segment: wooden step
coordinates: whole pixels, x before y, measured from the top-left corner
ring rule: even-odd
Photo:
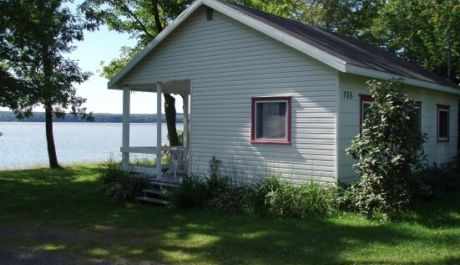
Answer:
[[[174,188],[179,188],[181,186],[180,183],[167,182],[163,181],[152,181],[149,183],[153,186],[167,187]]]
[[[144,197],[136,197],[136,201],[140,202],[144,202],[151,203],[159,205],[165,205],[163,206],[169,205],[169,202],[165,200],[156,198],[152,198],[143,196]]]
[[[153,188],[151,189],[143,189],[142,191],[147,194],[158,195],[158,196],[162,195],[161,192],[161,190]]]

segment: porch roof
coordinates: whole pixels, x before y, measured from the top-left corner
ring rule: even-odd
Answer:
[[[164,93],[179,94],[185,95],[190,94],[191,84],[191,80],[171,80],[169,81],[165,81],[161,82],[162,86],[161,90],[163,94]],[[157,82],[153,82],[151,83],[143,83],[131,84],[127,84],[122,87],[115,87],[112,89],[123,89],[123,87],[128,87],[130,91],[151,92],[157,92]]]

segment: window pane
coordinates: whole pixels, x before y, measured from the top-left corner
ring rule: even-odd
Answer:
[[[260,103],[256,103],[256,138],[286,138],[286,122],[287,102],[262,102]]]
[[[444,110],[440,110],[439,113],[439,137],[444,138],[448,138],[448,129],[449,131],[448,124],[448,111]]]
[[[372,102],[367,101],[363,101],[362,104],[363,104],[362,107],[363,108],[362,113],[362,123],[364,123],[369,114],[369,110]]]
[[[415,119],[414,128],[413,127],[414,132],[421,133],[421,108],[419,107],[418,106],[416,115]]]

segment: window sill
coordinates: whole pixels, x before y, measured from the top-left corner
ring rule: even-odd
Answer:
[[[444,138],[438,138],[437,141],[439,143],[446,143],[450,141],[447,137],[447,140],[446,138],[442,139]]]
[[[287,140],[251,140],[250,143],[253,144],[266,144],[283,145],[291,145],[291,142]]]

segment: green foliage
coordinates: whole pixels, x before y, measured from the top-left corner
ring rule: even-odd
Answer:
[[[100,65],[101,65],[102,69],[99,73],[103,78],[109,79],[113,77],[124,67],[144,48],[144,45],[138,45],[134,47],[123,46],[120,50],[120,56],[117,58],[110,60],[109,62],[101,61]]]
[[[168,197],[170,198],[173,206],[180,208],[201,208],[205,207],[208,201],[208,186],[205,181],[201,177],[197,176],[191,176],[183,179],[181,186],[176,190],[170,193]]]
[[[106,195],[115,199],[133,200],[141,194],[142,190],[148,186],[148,180],[138,175],[134,175],[127,172],[121,170],[121,164],[112,160],[110,160],[103,164],[100,170],[101,179],[102,183],[102,189]]]
[[[371,25],[368,25],[372,32],[376,44],[397,55],[402,58],[419,65],[423,68],[447,77],[447,56],[450,52],[452,66],[450,73],[452,78],[460,83],[460,4],[459,0],[451,1],[423,0],[412,1],[398,0],[393,0],[386,3],[381,9],[378,16]]]
[[[339,209],[343,211],[352,212],[357,211],[358,209],[357,205],[360,200],[359,197],[362,193],[359,184],[355,182],[351,183],[353,184],[341,184],[339,188],[338,189],[337,204]]]
[[[273,176],[255,185],[251,185],[233,186],[229,185],[225,178],[220,178],[220,169],[221,162],[214,157],[211,161],[211,175],[204,182],[204,178],[194,177],[186,178],[181,187],[170,195],[173,203],[176,207],[185,208],[209,208],[226,213],[241,213],[295,218],[322,217],[329,216],[336,211],[336,190],[331,186],[312,182],[300,185],[296,185],[281,181],[278,176]]]
[[[184,131],[182,131],[178,130],[177,133],[180,147],[181,146],[185,145],[184,144]],[[177,116],[176,118],[176,123],[177,121]]]
[[[455,158],[449,163],[439,166],[435,164],[430,167],[426,167],[415,175],[414,178],[424,184],[429,190],[429,192],[423,194],[418,194],[417,198],[422,199],[427,199],[433,196],[438,197],[442,196],[450,192],[454,192],[460,190],[460,184],[459,159]]]
[[[209,208],[216,210],[220,212],[233,214],[236,213],[243,213],[251,215],[260,212],[260,209],[256,208],[255,199],[256,194],[254,189],[249,186],[241,186],[239,187],[234,187],[220,190],[221,192],[217,194],[210,199],[208,203]]]
[[[370,31],[370,26],[374,20],[378,15],[379,10],[384,6],[385,1],[379,0],[364,0],[360,1],[352,0],[345,0],[341,1],[333,0],[277,0],[273,1],[255,0],[234,0],[232,2],[254,8],[283,17],[293,19],[329,31],[335,32],[349,36],[358,37],[369,39],[373,37]]]
[[[228,182],[226,178],[222,176],[221,169],[222,161],[217,159],[214,155],[210,162],[210,173],[206,180],[209,188],[209,198],[213,198],[220,195],[222,192],[226,191],[230,188]]]
[[[71,114],[80,116],[85,119],[92,119],[91,115],[86,113],[86,109],[82,107],[86,100],[76,95],[75,85],[86,81],[91,74],[81,71],[76,61],[69,60],[65,54],[74,50],[73,42],[83,40],[84,29],[94,30],[95,24],[82,22],[66,5],[68,1],[62,0],[54,0],[52,1],[2,1],[0,11],[1,26],[0,31],[0,61],[2,65],[0,73],[0,85],[2,93],[0,93],[0,106],[8,107],[15,111],[17,118],[23,118],[31,115],[33,107],[40,105],[51,108],[55,117],[63,117],[67,109],[71,109]]]
[[[414,130],[417,123],[418,107],[416,101],[407,97],[403,92],[403,86],[397,79],[383,82],[374,80],[367,83],[374,100],[370,107],[369,112],[363,125],[362,133],[354,138],[350,147],[346,151],[357,161],[354,166],[361,179],[357,187],[356,208],[368,214],[378,211],[391,215],[398,212],[406,206],[411,201],[410,176],[421,169],[423,158],[423,146],[426,136]]]
[[[268,190],[274,188],[265,195],[265,206],[270,214],[274,216],[299,218],[320,217],[329,216],[336,212],[337,195],[336,190],[333,186],[318,183],[313,181],[305,184],[295,185],[270,179],[267,184],[269,187],[264,190]]]

